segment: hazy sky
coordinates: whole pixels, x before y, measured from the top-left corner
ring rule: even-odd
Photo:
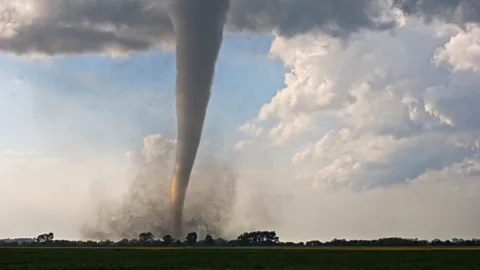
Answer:
[[[350,33],[347,42],[332,38],[331,32],[319,27],[306,28],[291,36],[289,27],[273,30],[266,23],[259,34],[232,34],[236,28],[250,28],[232,19],[218,61],[202,149],[235,168],[238,182],[233,234],[247,228],[277,230],[282,240],[294,240],[396,236],[425,238],[480,237],[480,105],[480,26],[469,23],[463,30],[455,25],[437,21],[427,25],[420,20],[396,13],[396,25],[387,31],[354,30],[342,24]],[[164,147],[176,137],[174,105],[175,55],[164,46],[170,42],[168,30],[150,33],[161,20],[131,21],[147,27],[117,42],[79,44],[65,41],[64,33],[48,30],[49,38],[37,44],[26,34],[25,25],[48,28],[53,23],[34,2],[25,0],[9,11],[6,3],[0,2],[0,27],[0,238],[32,236],[53,230],[58,238],[81,238],[80,226],[91,218],[98,202],[122,197],[136,172],[136,157],[170,159],[173,155]],[[263,212],[269,218],[252,218],[252,211]],[[119,31],[105,31],[116,37],[125,37]],[[62,51],[60,56],[47,56],[56,50]],[[134,43],[137,40],[150,40],[149,44]]]

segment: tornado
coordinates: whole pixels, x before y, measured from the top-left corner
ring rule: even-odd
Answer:
[[[223,38],[223,30],[229,5],[229,0],[174,0],[171,7],[171,16],[175,32],[176,44],[176,66],[177,70],[176,89],[177,137],[177,144],[175,165],[171,182],[170,197],[170,203],[172,218],[172,231],[175,237],[182,237],[182,222],[183,210],[191,173],[195,160],[201,138],[205,118],[210,96],[211,87],[213,80],[216,62]]]

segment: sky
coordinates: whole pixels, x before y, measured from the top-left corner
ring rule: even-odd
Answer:
[[[288,27],[271,19],[262,24],[241,20],[242,12],[250,8],[235,0],[217,65],[198,164],[212,160],[235,171],[236,188],[231,220],[225,231],[234,236],[248,229],[276,230],[282,240],[304,241],[312,239],[355,238],[366,239],[393,236],[431,239],[438,238],[478,238],[480,210],[480,106],[480,26],[467,16],[463,26],[452,20],[437,20],[427,23],[422,19],[395,12],[395,24],[379,31],[379,25],[360,25],[364,20],[337,22],[343,31],[336,32],[327,27]],[[168,24],[160,28],[161,17],[139,23],[148,26],[126,38],[120,28],[112,32],[119,41],[72,42],[64,32],[46,31],[56,42],[29,36],[27,30],[57,24],[37,6],[25,3],[0,19],[0,122],[0,217],[0,238],[34,236],[52,230],[58,238],[85,239],[81,226],[95,221],[100,203],[123,204],[142,163],[172,161],[176,137],[175,102],[175,56],[170,47]],[[202,177],[193,176],[191,185],[201,185]],[[18,16],[15,24],[7,24],[8,16]],[[162,177],[167,179],[171,171],[168,164]],[[57,19],[68,12],[57,9]],[[25,20],[43,18],[43,24]],[[255,32],[239,32],[240,27]],[[8,8],[7,4],[0,2],[0,8]],[[148,31],[159,28],[161,33]]]

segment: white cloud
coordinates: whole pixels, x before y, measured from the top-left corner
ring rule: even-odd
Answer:
[[[242,140],[238,142],[234,145],[233,149],[238,152],[240,152],[244,150],[246,150],[244,149],[252,144],[252,141],[250,140]]]
[[[309,131],[313,131],[315,127],[314,119],[306,114],[295,117],[295,118],[280,122],[274,127],[269,131],[268,136],[272,141],[270,145],[273,146],[279,146],[288,142],[294,138],[298,135],[300,135]]]
[[[303,164],[308,164],[306,169],[312,171],[314,183],[329,186],[345,185],[357,189],[373,188],[379,186],[389,186],[407,182],[431,170],[440,170],[444,167],[463,160],[477,153],[476,142],[472,141],[459,140],[459,134],[425,133],[406,138],[399,139],[391,136],[378,136],[350,134],[343,136],[337,132],[332,132],[319,141],[311,148],[311,159]],[[468,142],[463,145],[460,141]]]
[[[294,152],[291,160],[297,167],[298,177],[318,187],[349,187],[360,190],[408,183],[430,171],[438,171],[479,154],[480,125],[478,119],[480,98],[478,73],[453,73],[437,64],[442,48],[450,48],[448,44],[465,34],[454,29],[439,35],[439,27],[423,25],[411,20],[402,28],[398,29],[393,35],[386,33],[360,33],[344,44],[317,33],[312,33],[290,38],[277,37],[272,44],[271,53],[279,57],[290,70],[285,77],[286,87],[278,92],[271,101],[260,108],[256,121],[269,126],[268,120],[277,122],[268,132],[271,145],[306,144]],[[468,38],[462,46],[475,46],[474,38]],[[475,61],[475,55],[463,55],[464,60]],[[470,26],[469,33],[475,33],[480,29]],[[452,39],[447,34],[454,35]]]
[[[453,71],[467,70],[480,71],[480,29],[475,25],[469,25],[465,31],[461,31],[450,39],[443,47],[438,50],[434,60],[438,63],[446,62],[453,67]]]
[[[311,114],[318,112],[327,112],[338,108],[347,97],[343,94],[335,90],[336,87],[334,79],[329,77],[328,67],[318,64],[328,60],[329,55],[341,49],[338,41],[328,37],[323,37],[316,35],[308,34],[289,39],[278,37],[274,40],[271,49],[271,54],[279,57],[291,71],[285,75],[285,80],[286,88],[281,90],[272,98],[271,102],[262,106],[258,116],[259,120],[266,120],[270,118],[278,118],[283,120],[290,119],[294,119],[306,113]],[[317,74],[314,78],[308,74]]]
[[[238,128],[238,131],[242,132],[250,136],[258,136],[262,133],[263,129],[255,124],[255,123],[250,122],[246,122]]]
[[[144,146],[142,150],[142,154],[146,163],[166,163],[169,159],[169,158],[173,156],[176,145],[176,141],[168,138],[160,134],[155,134],[153,135],[149,135],[144,138]]]

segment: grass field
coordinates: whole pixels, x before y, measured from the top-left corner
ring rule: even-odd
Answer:
[[[414,249],[406,248],[374,249],[358,248],[354,249],[298,248],[183,248],[176,249],[158,248],[16,248],[0,248],[0,270],[36,269],[68,270],[79,269],[77,270],[97,269],[110,270],[117,269],[253,269],[381,269],[480,269],[480,249]]]

